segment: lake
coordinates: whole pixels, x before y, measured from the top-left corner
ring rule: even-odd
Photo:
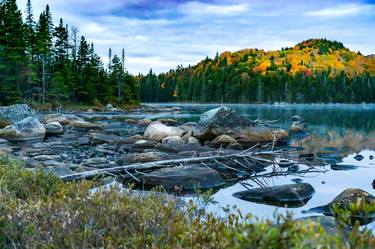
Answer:
[[[209,207],[210,210],[220,213],[220,207],[231,206],[235,205],[243,214],[250,213],[254,214],[261,218],[272,218],[276,210],[282,214],[288,210],[293,212],[296,217],[310,216],[302,214],[302,211],[328,203],[346,188],[359,188],[375,195],[372,183],[375,178],[375,160],[370,156],[375,156],[375,105],[369,104],[355,105],[343,104],[285,105],[281,104],[275,105],[225,104],[250,119],[278,120],[275,124],[285,129],[289,128],[293,122],[289,119],[294,115],[299,115],[303,117],[308,125],[311,136],[306,139],[291,141],[292,145],[301,146],[308,152],[317,152],[324,147],[335,147],[341,158],[340,165],[351,165],[356,169],[348,170],[332,170],[329,165],[323,168],[327,172],[321,173],[309,173],[301,176],[291,175],[266,178],[260,178],[262,184],[268,186],[293,183],[296,179],[311,184],[315,190],[315,194],[305,206],[297,208],[282,208],[245,201],[235,198],[231,194],[247,189],[240,183],[222,189],[214,194],[214,201],[218,203]],[[155,114],[144,115],[150,118],[173,118],[181,122],[198,121],[201,114],[210,109],[222,106],[218,104],[182,104],[170,103],[168,104],[147,104],[168,107],[177,106],[181,108],[181,112],[177,113]],[[255,187],[259,187],[259,182],[249,181],[246,182]],[[358,154],[362,155],[363,159],[359,161],[354,158]],[[143,117],[143,114],[133,116],[139,118]]]

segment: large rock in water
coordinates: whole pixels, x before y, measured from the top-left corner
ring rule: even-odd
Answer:
[[[178,127],[174,127],[168,126],[162,123],[157,121],[150,124],[146,129],[144,134],[144,138],[148,140],[152,140],[154,141],[161,142],[164,138],[169,137],[176,136],[180,136],[180,137],[184,134],[184,130]]]
[[[334,207],[342,209],[349,210],[352,204],[360,204],[375,205],[375,197],[369,193],[363,190],[355,188],[348,188],[343,191],[328,204],[323,206],[315,207],[304,212],[307,213],[321,213],[330,216],[334,216]],[[367,224],[375,220],[375,212],[365,214],[361,210],[357,210],[360,212],[351,213],[351,222],[358,220],[362,224]]]
[[[288,138],[287,132],[281,129],[276,129],[261,125],[245,118],[240,115],[235,111],[227,107],[222,107],[210,110],[201,115],[200,119],[193,132],[193,136],[199,138],[201,141],[212,140],[218,136],[223,135],[227,135],[237,140],[241,144],[247,146],[255,143],[272,142],[274,138],[278,141]]]
[[[209,168],[200,166],[178,166],[176,167],[168,168],[164,168],[157,170],[151,172],[151,173],[143,175],[140,179],[142,182],[137,184],[147,187],[163,186],[165,189],[170,190],[180,189],[183,192],[188,192],[195,191],[199,189],[216,189],[221,186],[225,185],[225,183],[221,176],[215,171]]]
[[[44,138],[46,134],[46,130],[44,126],[40,123],[38,119],[34,117],[29,117],[25,119],[8,126],[1,130],[0,131],[0,138],[3,138],[9,141],[19,142],[38,141],[42,141]]]
[[[315,192],[314,188],[310,184],[306,183],[298,183],[296,184],[290,184],[271,187],[257,188],[239,192],[233,194],[234,197],[248,201],[270,205],[284,207],[300,207],[305,205],[312,197]]]
[[[18,105],[4,106],[0,106],[0,128],[10,125],[16,122],[22,121],[24,119],[28,117],[32,117],[36,115],[36,112],[27,105],[25,104],[16,104]]]

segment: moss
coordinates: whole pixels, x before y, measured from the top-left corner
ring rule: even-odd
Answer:
[[[96,182],[64,183],[52,175],[22,170],[17,161],[3,154],[0,158],[0,248],[374,248],[375,242],[373,235],[368,230],[360,231],[356,226],[350,233],[344,233],[339,230],[335,235],[328,235],[322,226],[310,223],[295,222],[290,215],[277,217],[276,222],[258,220],[250,215],[243,217],[241,213],[232,209],[224,209],[226,216],[221,218],[205,211],[205,204],[211,200],[208,195],[200,196],[201,202],[189,203],[181,208],[177,207],[178,203],[172,199],[164,197],[156,192],[146,197],[136,197],[115,187],[104,190],[91,191]]]

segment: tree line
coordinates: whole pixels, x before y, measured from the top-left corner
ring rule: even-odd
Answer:
[[[244,50],[233,54],[228,52],[218,55],[213,59],[207,58],[194,66],[183,67],[179,66],[174,70],[156,75],[152,70],[146,75],[140,75],[141,102],[171,102],[175,101],[188,102],[215,102],[238,103],[271,103],[276,102],[299,103],[373,103],[375,99],[375,76],[364,69],[368,66],[358,66],[355,62],[365,60],[361,53],[354,53],[343,47],[341,43],[324,39],[303,41],[294,48],[287,48],[270,53],[255,49],[251,50]],[[307,61],[305,54],[309,56],[309,61],[304,63],[303,58]],[[321,61],[324,66],[320,65],[315,61]],[[326,62],[330,60],[334,62],[330,64]],[[342,69],[342,64],[348,66]]]
[[[113,55],[109,48],[109,64],[105,66],[95,50],[94,44],[87,41],[84,36],[79,36],[78,27],[70,27],[60,19],[58,25],[53,25],[52,14],[48,5],[35,21],[33,13],[31,0],[27,1],[26,18],[22,19],[22,14],[17,5],[16,0],[1,0],[0,5],[0,105],[6,105],[19,102],[42,103],[61,103],[70,102],[90,104],[106,103],[125,104],[134,104],[139,102],[138,84],[136,78],[129,74],[125,67],[125,53],[123,49],[121,56]]]

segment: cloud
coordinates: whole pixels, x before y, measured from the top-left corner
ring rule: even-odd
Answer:
[[[360,4],[357,0],[336,0],[314,1],[280,0],[170,0],[85,0],[33,0],[34,17],[36,18],[49,2],[55,24],[61,16],[69,26],[77,26],[80,31],[80,35],[84,35],[89,42],[94,42],[96,51],[107,64],[108,48],[111,47],[114,54],[121,54],[121,49],[125,48],[126,58],[126,66],[129,72],[136,74],[140,72],[147,73],[151,67],[156,72],[164,72],[181,64],[185,66],[195,64],[207,56],[214,57],[216,52],[234,51],[246,48],[259,48],[267,50],[290,46],[308,38],[323,37],[340,41],[354,50],[360,50],[363,54],[375,53],[375,36],[372,31],[375,26],[374,5],[364,3]],[[25,9],[26,0],[16,0],[20,8]]]
[[[331,7],[318,10],[311,11],[305,12],[306,17],[307,16],[314,17],[329,17],[327,18],[336,17],[341,17],[346,16],[357,15],[367,13],[369,13],[375,10],[374,5],[368,4],[359,4],[355,3],[357,4],[348,4]]]
[[[188,15],[234,15],[248,11],[249,11],[249,5],[245,3],[237,4],[212,4],[193,1],[194,2],[189,2],[180,6],[179,8],[180,12],[185,14]]]

